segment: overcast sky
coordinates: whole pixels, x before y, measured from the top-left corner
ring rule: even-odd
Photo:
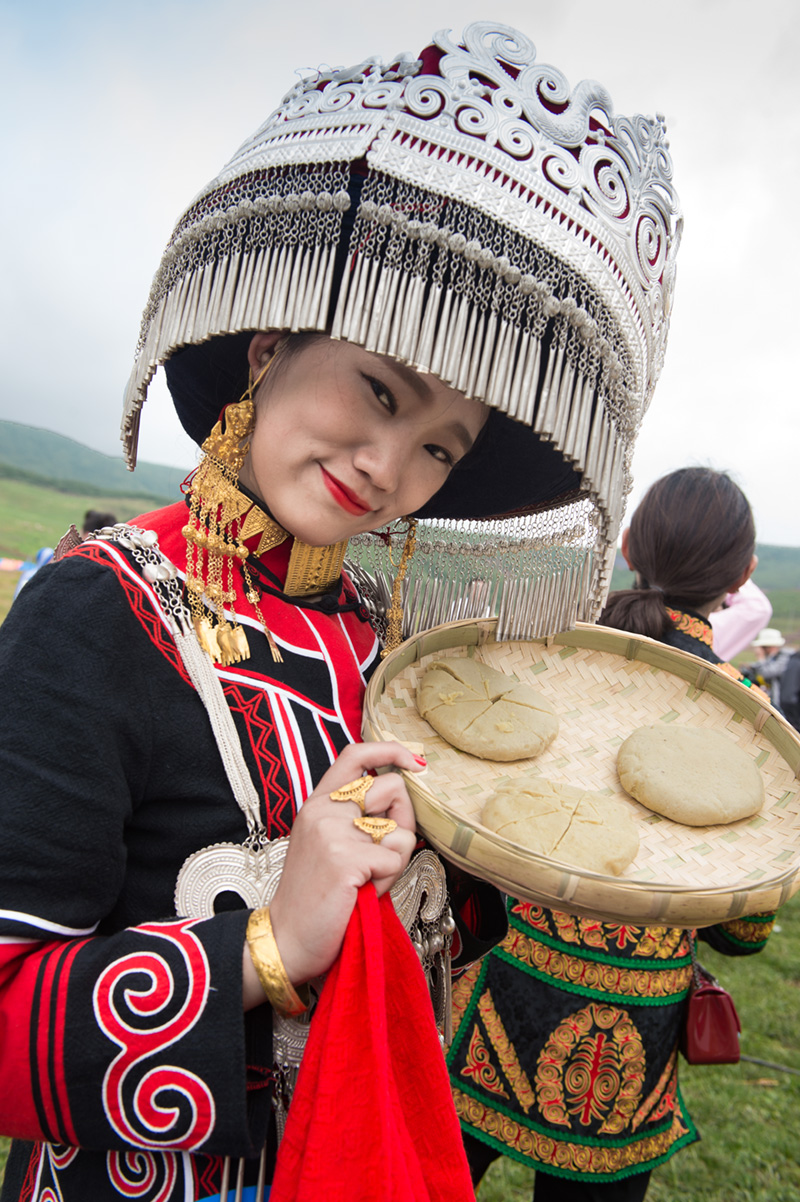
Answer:
[[[65,433],[107,454],[119,454],[119,410],[150,282],[177,216],[292,86],[295,68],[354,64],[372,53],[388,59],[401,50],[418,51],[440,27],[460,31],[469,20],[494,18],[523,30],[536,43],[539,60],[562,69],[573,87],[582,78],[595,78],[608,88],[618,113],[665,113],[685,225],[666,366],[637,445],[631,508],[651,481],[673,468],[699,463],[731,471],[752,501],[761,542],[800,546],[797,293],[800,259],[798,252],[800,4],[795,0],[484,0],[406,0],[402,3],[302,0],[0,0],[0,42],[2,281],[0,308],[0,417]],[[162,384],[152,391],[143,413],[140,459],[190,467],[196,462],[192,446],[179,430]]]

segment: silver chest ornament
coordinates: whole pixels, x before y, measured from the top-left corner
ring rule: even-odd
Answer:
[[[241,899],[245,909],[255,909],[270,904],[276,892],[288,848],[288,836],[252,846],[246,844],[220,843],[204,848],[187,857],[179,872],[175,890],[175,911],[181,917],[204,918],[214,916],[216,898],[225,893],[236,893]]]
[[[270,904],[277,890],[289,845],[288,836],[269,841],[259,816],[255,818],[255,829],[245,844],[221,843],[204,848],[187,857],[179,872],[175,890],[175,911],[180,917],[207,918],[214,916],[216,898],[225,893],[237,894],[247,909],[255,909]],[[308,1037],[311,1009],[304,1014],[293,1019],[272,1012],[273,1046],[274,1099],[278,1139],[282,1138],[288,1110]],[[312,992],[319,994],[319,983],[311,982]]]

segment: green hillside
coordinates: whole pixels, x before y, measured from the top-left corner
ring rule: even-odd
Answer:
[[[800,548],[757,544],[756,550],[759,560],[754,578],[760,587],[772,597],[773,591],[800,589]]]
[[[165,501],[128,495],[108,494],[68,493],[34,484],[29,481],[4,478],[0,475],[0,557],[15,559],[32,560],[41,546],[54,546],[72,523],[81,528],[85,512],[92,509],[113,513],[118,520],[126,521],[137,515],[158,507],[167,501],[175,501],[181,497],[178,490]]]
[[[126,468],[122,459],[103,455],[75,441],[52,432],[9,421],[0,421],[0,559],[31,561],[42,546],[55,546],[71,524],[81,527],[86,510],[93,509],[113,513],[121,522],[178,499],[186,470],[139,462],[133,475]],[[0,576],[0,622],[6,614],[18,579],[18,571],[1,571]]]
[[[162,502],[175,497],[187,470],[139,462],[134,474],[128,471],[122,458],[104,455],[62,435],[14,422],[0,421],[0,477],[25,481],[64,492],[77,493],[96,498],[102,496],[136,496]]]

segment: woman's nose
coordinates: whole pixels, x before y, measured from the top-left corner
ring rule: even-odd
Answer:
[[[388,494],[395,493],[402,474],[403,464],[403,451],[392,439],[364,441],[360,444],[354,457],[354,466],[368,477],[375,488]]]

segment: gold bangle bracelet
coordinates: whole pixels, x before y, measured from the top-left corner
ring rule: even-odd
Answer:
[[[301,987],[306,1000],[298,994],[288,977],[275,939],[268,908],[267,906],[252,911],[247,925],[246,938],[251,958],[260,982],[270,1004],[283,1017],[294,1017],[308,1010],[310,999],[307,986]]]

